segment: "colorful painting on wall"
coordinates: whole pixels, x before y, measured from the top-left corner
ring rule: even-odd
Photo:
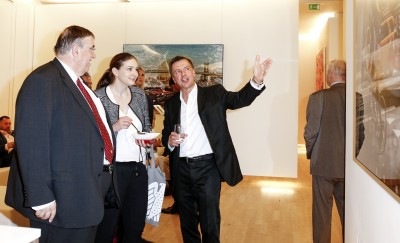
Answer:
[[[162,105],[174,92],[170,78],[168,63],[174,57],[178,55],[187,57],[191,59],[194,65],[196,74],[195,78],[196,82],[199,86],[209,86],[223,83],[223,44],[123,44],[123,51],[133,54],[138,60],[139,64],[145,71],[145,83],[144,87],[146,92],[153,98],[155,104]]]
[[[319,52],[316,57],[316,90],[320,90],[324,88],[325,78],[325,47],[319,51]]]

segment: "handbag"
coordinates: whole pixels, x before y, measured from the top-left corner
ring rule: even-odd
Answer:
[[[161,210],[164,198],[164,194],[166,185],[166,181],[165,174],[161,171],[159,165],[156,169],[155,165],[154,150],[153,144],[150,147],[150,155],[148,160],[150,160],[150,164],[147,168],[148,176],[148,199],[147,212],[145,222],[154,226],[158,226],[160,220]]]

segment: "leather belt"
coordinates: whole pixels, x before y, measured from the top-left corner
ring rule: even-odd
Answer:
[[[104,164],[103,167],[103,172],[109,172],[111,175],[113,172],[113,165],[111,164],[106,164],[108,165]]]
[[[204,161],[212,159],[214,159],[214,155],[212,152],[211,154],[207,154],[193,157],[180,157],[180,159],[190,164],[191,163],[195,163],[200,161]]]

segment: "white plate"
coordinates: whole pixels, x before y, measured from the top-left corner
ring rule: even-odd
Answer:
[[[150,133],[140,134],[135,132],[131,135],[136,139],[141,140],[150,140],[155,138],[161,133]]]

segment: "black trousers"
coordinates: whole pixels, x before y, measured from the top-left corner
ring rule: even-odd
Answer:
[[[118,209],[115,208],[105,209],[104,217],[98,228],[95,243],[112,243],[115,235],[117,226],[123,229],[121,239],[118,241],[123,243],[128,242],[132,243],[139,242],[143,242],[141,237],[145,224],[145,219],[147,211],[148,193],[148,178],[146,166],[141,162],[116,162],[115,165],[117,167],[115,171],[117,174],[118,190],[122,207]],[[118,225],[119,221],[122,224]]]
[[[342,226],[342,232],[344,232],[344,220],[345,208],[344,210],[345,202],[345,183],[343,178],[332,178],[320,176],[312,175],[312,188],[313,200],[312,211],[313,233],[313,243],[327,243],[331,242],[331,229],[332,217],[333,197],[335,200],[341,222]]]
[[[173,178],[176,179],[176,199],[179,206],[179,212],[182,235],[185,243],[216,243],[220,242],[220,210],[219,206],[220,202],[221,178],[214,159],[210,159],[197,161],[189,164],[186,160],[181,159],[179,160],[177,176]],[[198,228],[200,222],[201,236]]]

